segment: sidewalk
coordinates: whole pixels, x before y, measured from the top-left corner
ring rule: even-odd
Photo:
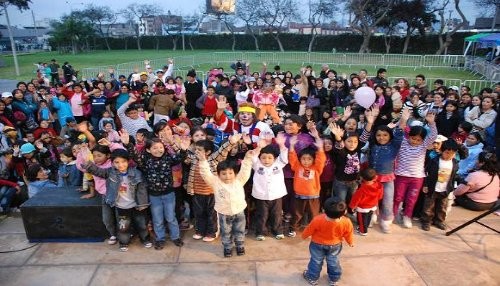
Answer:
[[[246,241],[247,255],[239,257],[224,258],[219,238],[211,243],[192,240],[192,230],[184,233],[185,247],[179,248],[168,242],[166,248],[161,251],[143,248],[138,241],[134,241],[127,253],[120,253],[117,245],[109,246],[105,243],[42,243],[23,251],[0,254],[0,285],[30,285],[307,285],[301,275],[308,262],[308,242],[298,237],[277,241],[270,237],[261,242],[249,234]],[[367,237],[355,236],[355,247],[351,248],[344,244],[341,260],[344,273],[340,285],[500,285],[500,235],[477,224],[473,224],[448,237],[440,230],[432,227],[430,232],[424,232],[419,227],[419,223],[415,221],[413,229],[409,230],[394,225],[392,234],[382,234],[377,226],[371,229]],[[0,223],[0,252],[21,249],[34,245],[27,242],[21,217],[9,217]],[[455,207],[448,219],[449,226],[454,227],[480,214]],[[492,214],[481,221],[492,227],[500,230],[500,217]],[[319,285],[327,285],[325,264]]]

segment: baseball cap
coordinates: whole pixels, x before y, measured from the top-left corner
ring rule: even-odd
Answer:
[[[440,143],[445,141],[449,139],[448,138],[440,134],[441,135],[438,135],[436,139],[435,138],[434,142],[438,142]]]
[[[3,92],[1,96],[3,98],[13,97],[13,94],[10,92]]]
[[[22,155],[28,154],[34,152],[36,150],[33,144],[29,143],[26,143],[21,146],[20,151]]]
[[[452,90],[456,91],[457,93],[459,91],[459,87],[457,86],[450,86],[449,89]]]
[[[140,76],[147,75],[145,76],[149,75],[145,72],[141,72],[140,75]]]
[[[163,73],[165,72],[161,69],[159,69],[154,72],[156,73]]]

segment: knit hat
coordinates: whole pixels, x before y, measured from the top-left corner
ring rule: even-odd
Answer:
[[[20,151],[22,155],[28,154],[34,152],[36,150],[33,144],[29,143],[26,143],[21,146]]]
[[[189,72],[188,70],[187,76],[194,77],[196,77],[196,73],[195,70],[190,70]]]

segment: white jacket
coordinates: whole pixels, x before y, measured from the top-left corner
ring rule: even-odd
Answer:
[[[200,172],[202,177],[209,186],[214,190],[215,204],[214,209],[219,213],[226,215],[234,215],[242,212],[246,208],[245,193],[243,187],[250,177],[252,164],[251,159],[245,158],[241,163],[241,168],[235,179],[232,183],[228,184],[223,183],[218,177],[211,172],[208,160],[200,161]]]
[[[275,200],[284,196],[288,193],[287,192],[284,180],[283,168],[288,164],[288,149],[286,148],[280,150],[280,154],[272,165],[268,167],[266,167],[262,164],[257,156],[253,157],[253,168],[254,172],[253,181],[252,196],[257,199],[262,200]]]

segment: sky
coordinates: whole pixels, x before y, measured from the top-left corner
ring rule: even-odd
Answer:
[[[193,12],[200,11],[200,7],[205,7],[206,0],[164,0],[160,1],[152,0],[148,0],[144,2],[135,0],[110,0],[103,4],[103,1],[89,0],[32,0],[30,5],[31,9],[21,13],[18,9],[12,7],[8,8],[9,17],[12,25],[25,26],[33,26],[32,10],[37,21],[44,18],[53,18],[57,19],[73,10],[77,10],[82,9],[91,4],[99,6],[109,6],[112,10],[117,11],[126,7],[130,4],[143,3],[157,4],[162,7],[165,12],[169,10],[174,14],[182,13],[184,15],[192,15]],[[462,0],[460,6],[470,24],[473,25],[478,14],[477,9],[472,0]],[[0,24],[6,24],[5,15],[0,15]],[[458,14],[454,12],[451,17],[459,18]],[[296,0],[301,3],[307,3],[307,0]],[[336,20],[340,22],[341,18]],[[447,10],[446,16],[449,15]]]

